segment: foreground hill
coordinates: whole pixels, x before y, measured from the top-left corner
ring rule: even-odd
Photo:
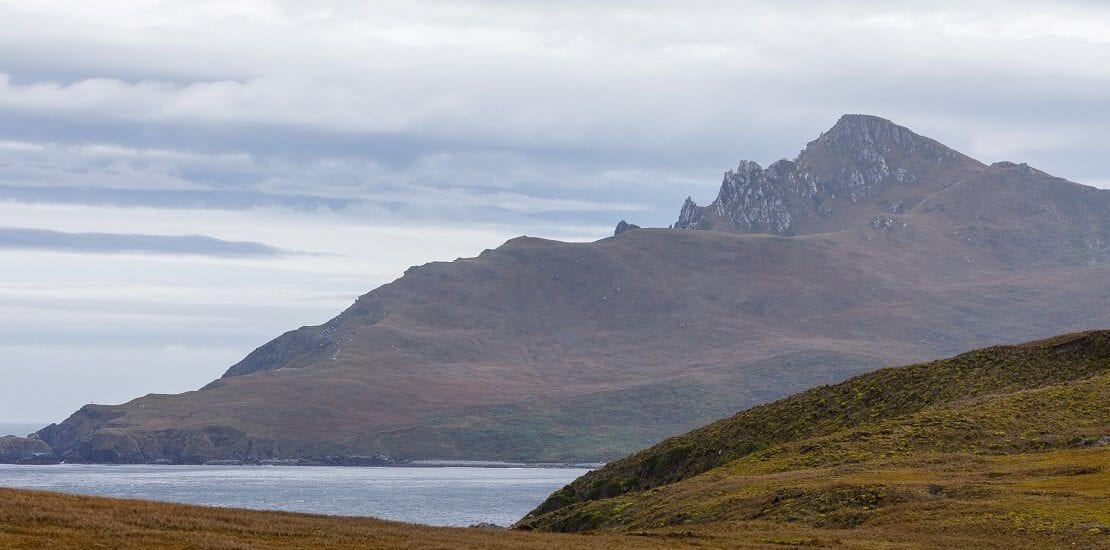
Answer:
[[[1071,183],[1022,165],[985,165],[875,116],[846,116],[794,160],[763,170],[746,163],[743,177],[730,172],[711,211],[697,210],[700,222],[682,225],[712,230],[635,229],[592,243],[566,243],[521,237],[473,258],[413,267],[404,276],[359,298],[348,310],[321,326],[302,327],[263,345],[206,388],[178,395],[150,395],[122,405],[89,405],[37,434],[55,460],[121,462],[296,459],[328,463],[368,463],[423,458],[572,461],[614,458],[738,410],[887,365],[939,357],[991,343],[1014,342],[1110,323],[1110,192]]]
[[[1080,543],[1087,547],[1110,544],[1110,330],[1069,335],[1018,346],[988,348],[940,361],[878,371],[760,406],[664,442],[583,476],[555,494],[519,523],[518,528],[539,530],[629,532],[675,525],[694,533],[765,528],[781,524],[811,529],[812,541],[887,538],[887,542],[962,547],[1034,547]]]

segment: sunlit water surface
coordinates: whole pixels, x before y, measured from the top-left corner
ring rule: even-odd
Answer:
[[[0,486],[35,489],[123,498],[134,498],[215,506],[304,512],[335,515],[368,516],[430,525],[463,526],[484,522],[507,526],[519,519],[553,492],[589,470],[576,468],[391,467],[223,466],[85,465],[63,465],[42,466],[0,465]]]

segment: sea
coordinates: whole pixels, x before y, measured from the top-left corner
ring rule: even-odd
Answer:
[[[213,506],[288,511],[347,516],[365,516],[438,526],[467,526],[485,522],[508,527],[555,491],[590,470],[586,468],[520,467],[383,467],[108,465],[62,464],[58,465],[0,465],[0,486],[112,497],[142,499]]]

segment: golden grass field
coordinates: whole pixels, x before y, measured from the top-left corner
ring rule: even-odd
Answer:
[[[461,528],[438,528],[363,518],[335,517],[277,512],[217,508],[132,500],[122,500],[0,488],[0,548],[161,548],[174,549],[197,548],[225,549],[268,548],[276,549],[337,548],[391,549],[398,548],[444,549],[463,548],[497,549],[518,548],[552,549],[575,548],[663,548],[665,544],[623,536],[562,535]]]

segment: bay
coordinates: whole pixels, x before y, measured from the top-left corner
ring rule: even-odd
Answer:
[[[274,510],[350,516],[369,516],[413,523],[444,526],[464,526],[485,522],[508,526],[539,504],[550,494],[590,470],[582,468],[489,467],[382,467],[91,465],[64,464],[35,466],[21,465],[0,465],[0,486],[124,498],[130,498],[227,507]]]

